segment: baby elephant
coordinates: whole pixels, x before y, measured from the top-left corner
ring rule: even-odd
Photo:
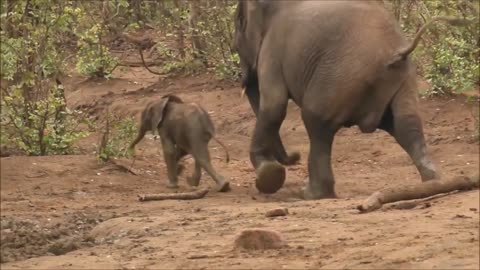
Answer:
[[[133,152],[135,146],[145,135],[147,131],[154,132],[156,128],[161,139],[164,156],[167,166],[169,182],[168,188],[178,188],[178,175],[181,169],[178,164],[178,161],[187,154],[191,154],[195,161],[195,168],[192,176],[187,178],[188,185],[195,187],[198,186],[201,178],[201,169],[203,168],[216,182],[218,191],[225,192],[230,190],[229,182],[225,180],[223,176],[217,173],[212,166],[208,148],[208,143],[212,138],[216,141],[225,149],[227,162],[229,161],[229,156],[227,148],[218,140],[214,136],[214,125],[208,113],[201,107],[194,103],[185,103],[177,96],[170,94],[163,96],[160,100],[149,102],[141,115],[141,122],[139,131],[136,138],[129,147]]]

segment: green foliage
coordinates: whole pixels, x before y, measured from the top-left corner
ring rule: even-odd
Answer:
[[[34,103],[34,107],[27,111],[27,107],[16,105],[26,103],[21,88],[15,88],[10,95],[4,95],[1,102],[2,110],[2,135],[5,144],[13,144],[30,155],[69,154],[73,153],[73,146],[75,141],[88,135],[88,132],[81,131],[78,126],[84,121],[79,121],[81,114],[79,111],[71,111],[65,107],[65,101],[59,94],[60,90],[56,87],[52,87],[45,98]]]
[[[82,6],[82,9],[80,8],[75,9],[77,23],[74,28],[74,32],[77,37],[76,69],[80,74],[92,77],[108,78],[117,66],[118,64],[118,59],[111,54],[104,41],[108,33],[107,29],[108,25],[107,20],[112,18],[107,18],[109,14],[102,14],[96,15],[86,11],[91,6]],[[113,8],[118,9],[128,6],[128,2],[124,1],[119,1],[115,3],[109,1],[109,5],[113,5]]]
[[[237,79],[239,75],[239,59],[237,54],[232,51],[231,47],[233,36],[233,15],[235,10],[236,2],[232,1],[189,1],[184,3],[173,1],[165,1],[159,9],[160,11],[159,16],[151,19],[156,21],[157,29],[162,29],[167,38],[175,38],[177,48],[176,53],[171,53],[168,55],[162,54],[162,56],[167,56],[167,62],[164,67],[165,72],[171,70],[173,65],[175,71],[181,70],[187,73],[199,71],[203,71],[206,69],[213,71],[221,79]]]
[[[451,26],[442,22],[435,23],[423,36],[423,41],[414,53],[414,58],[417,63],[420,74],[424,76],[430,84],[429,95],[439,95],[457,93],[478,87],[480,83],[479,73],[480,67],[478,60],[480,56],[478,24],[478,0],[449,0],[445,1],[393,0],[387,5],[397,17],[408,36],[413,37],[418,29],[431,17],[442,15],[463,17],[474,21],[470,26],[462,27]]]
[[[109,77],[118,64],[118,59],[111,55],[108,48],[100,43],[100,36],[102,35],[101,28],[98,24],[94,24],[88,29],[78,34],[79,38],[78,45],[76,68],[79,73],[85,75],[92,77]]]
[[[2,143],[12,144],[32,155],[63,154],[71,153],[74,142],[87,134],[76,128],[79,122],[77,118],[78,112],[72,112],[66,108],[63,86],[55,81],[66,67],[64,62],[66,52],[60,48],[56,41],[58,37],[64,35],[71,21],[70,12],[61,5],[53,5],[49,2],[44,0],[8,2],[12,5],[2,8],[2,29],[0,33],[2,44],[2,49],[0,53],[2,88],[1,110],[2,130]]]
[[[473,89],[478,82],[478,75],[480,71],[480,67],[478,61],[471,61],[475,55],[479,55],[479,48],[474,48],[463,39],[463,37],[456,39],[452,37],[446,37],[443,41],[436,44],[431,47],[432,61],[428,62],[425,67],[425,77],[431,84],[431,94],[444,94],[452,92],[450,91],[460,92]]]
[[[135,137],[137,133],[137,129],[136,126],[134,117],[124,118],[108,116],[109,118],[106,125],[104,135],[101,144],[97,153],[97,158],[102,161],[106,161],[113,157],[131,157],[133,153],[128,151],[128,147]],[[114,125],[110,126],[111,122]]]

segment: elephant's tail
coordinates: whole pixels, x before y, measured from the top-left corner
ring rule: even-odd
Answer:
[[[230,160],[230,158],[228,150],[226,146],[218,139],[214,136],[211,137],[217,142],[217,143],[223,147],[226,153],[226,162],[228,163]]]
[[[394,58],[388,65],[390,66],[398,62],[405,60],[409,54],[410,54],[415,50],[419,43],[422,35],[427,29],[429,27],[435,22],[440,21],[444,21],[453,26],[465,26],[471,23],[473,21],[465,19],[456,17],[442,16],[438,16],[433,18],[424,24],[417,33],[412,41],[409,46],[400,50],[395,54]]]

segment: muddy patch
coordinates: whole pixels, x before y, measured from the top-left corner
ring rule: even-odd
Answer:
[[[93,227],[102,222],[113,217],[112,215],[87,214],[80,212],[75,213],[67,213],[64,221],[50,224],[46,226],[40,222],[34,220],[22,219],[10,216],[2,216],[1,221],[1,243],[0,262],[3,263],[23,260],[39,256],[60,255],[85,247],[89,247],[94,245],[94,239],[88,235]]]

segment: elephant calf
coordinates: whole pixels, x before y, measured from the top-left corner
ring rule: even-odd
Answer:
[[[225,180],[223,176],[217,173],[212,166],[209,153],[208,146],[209,141],[213,138],[225,149],[228,163],[229,157],[228,151],[224,144],[214,137],[214,126],[212,121],[207,112],[200,106],[194,103],[185,103],[177,96],[170,94],[162,97],[160,100],[151,102],[147,105],[141,115],[141,122],[139,131],[137,137],[129,146],[130,150],[134,150],[135,145],[144,137],[147,131],[153,132],[156,128],[160,136],[163,149],[164,157],[167,167],[169,181],[168,188],[178,188],[178,175],[181,170],[178,165],[178,161],[187,154],[191,154],[195,160],[195,168],[192,176],[187,178],[188,185],[198,187],[201,177],[201,169],[203,168],[216,182],[218,191],[225,192],[230,190],[229,182]]]

